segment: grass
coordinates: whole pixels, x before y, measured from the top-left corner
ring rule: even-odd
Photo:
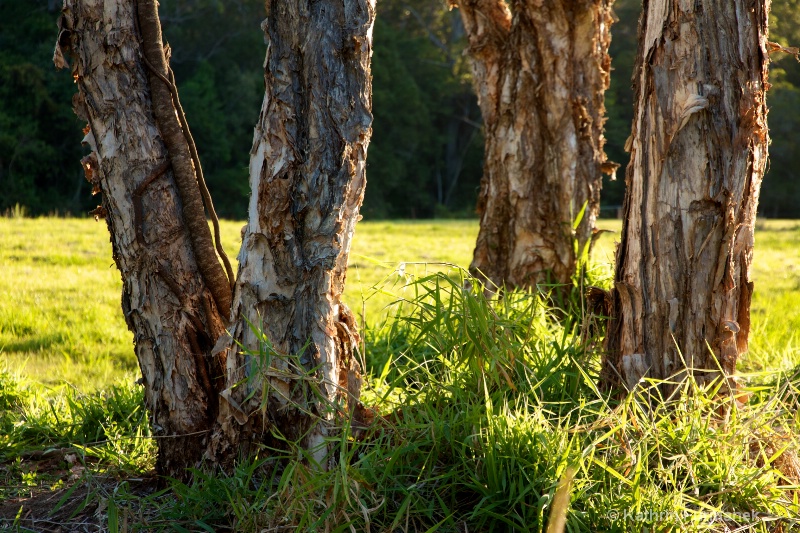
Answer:
[[[754,256],[754,276],[755,288],[751,309],[752,320],[751,343],[749,353],[742,366],[745,371],[757,371],[773,368],[790,368],[800,364],[800,309],[797,304],[800,299],[800,221],[777,221],[769,220],[758,224],[756,234],[756,248]]]
[[[121,379],[135,381],[138,369],[132,347],[132,340],[120,312],[121,280],[111,257],[111,247],[105,225],[89,219],[29,218],[0,218],[0,265],[0,295],[0,352],[8,367],[21,372],[29,378],[51,386],[66,382],[84,391],[107,387]],[[386,291],[376,292],[371,288],[391,276],[400,261],[411,259],[431,264],[407,264],[406,272],[422,274],[448,268],[438,263],[468,264],[477,231],[475,221],[446,221],[440,222],[361,223],[352,252],[345,299],[354,311],[377,321],[394,297]],[[232,257],[239,250],[241,222],[223,221],[221,229],[225,248]]]
[[[739,404],[688,381],[677,399],[658,399],[654,388],[644,387],[620,402],[596,390],[599,339],[587,339],[574,313],[557,313],[537,294],[513,293],[499,303],[462,290],[464,271],[451,265],[468,263],[477,227],[475,222],[361,223],[354,244],[346,298],[351,307],[366,314],[367,383],[362,397],[379,415],[371,433],[362,442],[339,436],[333,443],[339,457],[337,469],[319,473],[296,459],[305,453],[289,442],[283,451],[264,450],[226,475],[196,471],[191,483],[170,482],[163,490],[140,490],[136,482],[152,470],[154,447],[142,406],[129,337],[118,311],[119,283],[103,224],[82,220],[0,220],[3,241],[0,292],[14,296],[0,301],[0,330],[5,362],[0,369],[0,511],[4,499],[24,505],[55,488],[59,501],[49,504],[57,515],[64,488],[84,487],[79,504],[63,522],[81,517],[108,531],[543,531],[552,515],[559,483],[569,505],[561,514],[569,531],[788,531],[800,528],[800,413],[800,356],[793,328],[800,316],[793,303],[800,294],[800,223],[768,221],[757,232],[751,352],[741,365],[747,401]],[[0,512],[0,527],[36,530],[12,504],[9,518]],[[223,224],[227,250],[233,249],[242,224]],[[612,254],[614,237],[605,237],[594,256],[599,260]],[[595,275],[607,277],[608,266],[599,265]]]
[[[105,388],[121,380],[134,381],[139,371],[132,349],[132,338],[120,313],[121,280],[111,258],[111,248],[105,225],[89,219],[29,218],[0,218],[0,295],[0,351],[7,367],[48,386],[68,383],[83,391]],[[345,298],[346,303],[372,325],[386,317],[386,306],[403,294],[406,277],[397,275],[397,266],[404,262],[403,274],[421,276],[437,271],[456,272],[452,265],[469,265],[477,231],[477,221],[360,222],[352,249]],[[795,304],[800,298],[800,221],[766,221],[758,225],[754,265],[755,291],[752,306],[753,320],[750,353],[739,363],[742,372],[792,368],[800,363],[800,308]],[[601,228],[613,230],[600,238],[593,259],[608,276],[621,226],[619,221],[601,221]],[[232,256],[239,249],[241,222],[222,221],[223,243]]]
[[[0,219],[0,241],[4,244],[0,250],[0,295],[0,351],[7,367],[23,372],[33,379],[52,385],[65,380],[83,390],[106,386],[121,378],[132,380],[138,370],[132,349],[132,340],[120,312],[121,283],[119,274],[111,258],[111,248],[104,225],[87,219],[16,219]]]

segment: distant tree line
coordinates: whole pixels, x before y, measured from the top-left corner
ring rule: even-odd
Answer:
[[[369,150],[366,197],[362,211],[366,218],[416,218],[472,216],[483,166],[481,119],[463,50],[467,41],[459,16],[438,0],[380,0],[375,28],[373,67],[373,135]],[[182,100],[203,161],[206,176],[220,216],[239,219],[246,218],[248,153],[240,148],[251,144],[263,93],[263,79],[259,68],[264,57],[263,33],[257,28],[264,17],[262,0],[162,0],[160,11]],[[34,214],[53,212],[85,213],[97,205],[77,161],[82,156],[75,134],[77,121],[68,104],[75,88],[52,68],[52,43],[61,2],[53,0],[0,1],[0,213],[20,203]],[[791,56],[774,54],[768,96],[771,140],[769,169],[761,193],[759,213],[768,217],[800,217],[800,64]],[[631,84],[640,1],[618,0],[614,8],[618,20],[612,28],[612,77],[607,96],[606,151],[610,159],[626,167],[628,157],[624,147],[630,133],[634,107]],[[800,0],[773,1],[770,40],[785,46],[800,46]],[[612,181],[605,177],[601,199],[604,216],[613,216],[622,202],[624,181]]]

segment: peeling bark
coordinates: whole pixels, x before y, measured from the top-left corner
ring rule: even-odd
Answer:
[[[249,220],[245,230],[232,314],[240,317],[233,330],[233,338],[250,352],[245,354],[230,341],[217,347],[226,365],[227,386],[209,459],[235,456],[236,450],[245,450],[264,432],[277,432],[290,439],[302,441],[323,468],[329,460],[325,437],[332,429],[333,420],[352,412],[358,404],[362,377],[355,355],[358,339],[354,317],[341,301],[349,250],[364,193],[367,145],[372,131],[370,65],[375,8],[373,0],[347,0],[338,3],[276,0],[268,3],[268,17],[263,26],[268,45],[265,67],[266,93],[251,152]],[[264,361],[264,343],[247,323],[262,326],[270,347],[270,361]]]
[[[581,251],[590,241],[598,212],[602,171],[616,169],[603,152],[604,92],[609,85],[610,59],[607,52],[610,43],[611,5],[610,0],[586,0],[574,2],[551,0],[533,2],[494,0],[451,0],[459,8],[468,37],[474,84],[483,116],[486,138],[484,171],[478,203],[481,224],[470,272],[497,286],[533,287],[547,281],[569,286],[576,267],[575,239]],[[573,223],[585,204],[586,210],[577,229],[573,231]]]
[[[251,176],[252,193],[232,313],[220,296],[218,281],[224,278],[202,217],[205,234],[199,247],[193,225],[203,213],[185,139],[172,139],[181,147],[166,138],[189,134],[177,123],[174,100],[162,78],[169,76],[158,34],[147,34],[158,21],[151,2],[148,17],[140,19],[145,47],[143,51],[136,25],[136,4],[120,0],[65,0],[54,61],[60,68],[69,56],[79,91],[74,98],[75,113],[88,121],[85,141],[93,153],[82,161],[94,193],[102,193],[103,205],[96,212],[107,217],[115,260],[123,278],[122,303],[143,375],[146,401],[159,439],[158,470],[163,474],[186,477],[185,468],[204,460],[211,465],[231,466],[235,460],[276,435],[299,441],[323,467],[329,462],[327,436],[338,430],[334,424],[352,416],[359,418],[360,368],[355,353],[359,341],[354,317],[342,302],[347,259],[365,187],[366,152],[371,132],[371,75],[373,0],[346,0],[334,5],[309,0],[282,0],[267,5],[269,16],[263,27],[269,44],[265,65],[266,94],[252,149]],[[216,281],[200,263],[212,259],[221,276]],[[233,337],[224,330],[231,317]]]
[[[634,76],[635,114],[632,135],[627,146],[632,154],[626,177],[625,219],[621,244],[618,249],[612,314],[607,341],[608,354],[603,371],[604,384],[633,386],[644,376],[665,379],[675,374],[680,380],[688,369],[700,382],[734,374],[738,358],[746,351],[750,326],[749,308],[753,287],[750,276],[758,195],[765,168],[768,140],[765,97],[768,70],[767,31],[769,1],[721,0],[699,3],[670,0],[645,1],[639,28],[639,52]]]
[[[205,450],[217,407],[217,396],[209,378],[215,374],[208,356],[216,338],[224,332],[224,317],[219,313],[193,253],[191,234],[183,219],[183,207],[175,180],[175,163],[168,152],[153,114],[147,71],[143,65],[133,3],[107,0],[65,0],[60,21],[60,33],[54,57],[58,67],[66,67],[66,56],[72,59],[71,69],[79,91],[72,100],[76,114],[88,122],[85,141],[93,150],[82,164],[95,193],[102,193],[102,212],[106,218],[113,248],[113,255],[123,281],[122,306],[128,326],[134,334],[135,350],[143,376],[146,403],[157,435],[159,449],[158,468],[161,473],[184,476],[184,468],[198,464]]]

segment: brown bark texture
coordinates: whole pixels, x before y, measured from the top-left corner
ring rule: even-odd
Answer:
[[[265,64],[265,96],[251,152],[249,220],[244,232],[232,316],[239,318],[232,331],[236,344],[223,340],[215,350],[226,363],[226,382],[212,456],[227,456],[230,449],[246,450],[262,432],[272,432],[302,444],[323,468],[329,463],[327,438],[337,422],[351,415],[358,404],[361,382],[360,367],[356,358],[358,338],[354,316],[341,301],[349,251],[364,192],[367,148],[372,129],[370,65],[375,8],[373,0],[346,0],[342,2],[316,2],[308,0],[273,0],[267,4],[268,16],[263,25],[268,47]]]
[[[639,27],[639,51],[634,75],[635,115],[629,145],[631,161],[626,174],[625,218],[621,243],[618,248],[613,301],[603,373],[604,384],[634,386],[645,376],[661,379],[692,373],[701,383],[718,375],[732,376],[738,359],[747,349],[752,288],[750,273],[753,251],[756,208],[767,156],[768,138],[765,97],[768,86],[767,23],[769,1],[717,0],[699,3],[674,0],[645,0]]]
[[[599,209],[600,173],[616,167],[607,161],[604,149],[604,93],[609,84],[610,58],[607,53],[610,42],[611,0],[540,0],[536,1],[472,0],[452,0],[460,11],[469,41],[468,52],[472,61],[473,80],[485,124],[485,163],[477,209],[482,221],[470,270],[473,274],[488,281],[490,286],[533,287],[541,283],[570,284],[576,268],[576,246],[581,251],[590,241]],[[586,209],[576,229],[573,224],[585,204]]]
[[[147,69],[143,61],[134,2],[105,0],[65,0],[60,21],[60,32],[53,61],[60,67],[67,67],[67,57],[79,91],[72,100],[76,115],[88,122],[84,143],[91,147],[91,153],[82,161],[87,178],[102,198],[102,205],[95,213],[105,215],[110,233],[114,258],[123,280],[122,307],[128,326],[134,334],[135,350],[143,376],[145,397],[159,445],[158,467],[161,472],[180,475],[184,467],[196,465],[204,455],[216,414],[217,398],[212,381],[215,371],[208,355],[217,337],[223,333],[228,310],[221,314],[207,285],[192,246],[192,235],[185,219],[186,208],[176,183],[176,172],[191,170],[191,160],[176,161],[164,141],[169,133],[162,130],[154,114]],[[209,231],[199,205],[205,232]]]
[[[191,136],[187,126],[183,127],[179,118],[182,114],[177,96],[173,99],[171,72],[168,66],[163,44],[156,0],[137,0],[137,19],[142,45],[142,58],[148,68],[153,113],[168,151],[182,205],[184,222],[189,230],[192,246],[198,266],[222,314],[226,316],[231,305],[231,285],[217,258],[205,214],[199,177],[201,172],[198,159],[193,161],[189,140]],[[214,207],[209,203],[212,212]]]
[[[180,183],[193,168],[188,133],[176,118],[176,100],[170,101],[169,75],[154,11],[150,0],[135,2],[116,0],[65,0],[54,59],[58,67],[70,65],[79,90],[73,101],[76,114],[89,122],[84,140],[93,150],[83,161],[86,174],[104,204],[95,212],[106,217],[123,286],[122,306],[134,339],[153,425],[159,438],[159,472],[185,478],[185,468],[200,464],[228,466],[274,436],[299,441],[323,467],[330,461],[327,437],[338,430],[336,424],[358,412],[361,377],[356,351],[358,338],[354,317],[340,300],[344,286],[347,258],[365,187],[366,151],[371,132],[371,62],[374,1],[348,0],[332,4],[307,0],[272,1],[263,27],[269,43],[265,67],[266,94],[252,149],[251,176],[252,195],[232,307],[226,308],[220,287],[228,283],[216,258],[204,215],[201,253],[194,225],[202,208],[197,180]],[[211,277],[201,264],[200,255],[218,271]]]

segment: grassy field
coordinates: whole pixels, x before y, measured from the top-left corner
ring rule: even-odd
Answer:
[[[131,344],[132,338],[120,314],[120,277],[111,257],[111,249],[105,224],[88,219],[16,219],[0,218],[0,353],[6,367],[47,385],[67,382],[84,391],[105,387],[119,379],[133,380],[138,371]],[[359,315],[365,314],[367,323],[373,324],[385,317],[385,307],[403,295],[408,276],[398,276],[397,269],[402,262],[405,274],[421,276],[431,272],[454,270],[453,265],[468,266],[477,232],[477,221],[406,221],[359,223],[350,259],[345,301]],[[752,309],[754,319],[750,354],[741,362],[742,371],[787,368],[800,364],[800,305],[800,221],[767,221],[759,225],[755,256],[755,292]],[[599,242],[593,259],[609,277],[615,243],[622,225],[617,221],[603,221],[599,226],[610,231]],[[231,256],[239,249],[241,223],[225,221],[222,226],[224,243]]]
[[[795,332],[800,324],[800,221],[762,221],[757,232],[751,351],[740,363],[746,400],[734,405],[728,397],[686,381],[680,396],[663,402],[644,386],[623,400],[597,390],[598,339],[584,339],[577,316],[554,312],[539,295],[514,292],[495,304],[462,288],[458,266],[468,264],[477,229],[475,221],[360,223],[351,256],[346,302],[364,316],[368,370],[362,400],[385,416],[364,441],[335,436],[331,444],[340,460],[331,472],[310,468],[296,444],[243,462],[231,473],[195,472],[190,483],[170,481],[164,490],[154,491],[154,451],[128,331],[119,312],[120,278],[112,262],[105,225],[86,219],[0,219],[0,350],[0,531],[42,531],[55,524],[73,531],[524,531],[543,531],[549,519],[564,517],[569,531],[789,531],[800,530],[800,350]],[[616,233],[606,234],[596,250],[594,275],[607,284]],[[223,224],[227,250],[236,250],[241,223]],[[387,305],[402,297],[404,307],[387,312]],[[618,221],[600,225],[619,232]]]

